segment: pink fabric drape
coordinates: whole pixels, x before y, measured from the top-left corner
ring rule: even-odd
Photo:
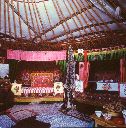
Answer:
[[[21,50],[13,50],[9,49],[8,51],[7,49],[7,59],[11,59],[20,60]]]
[[[82,80],[84,80],[83,74],[84,70],[84,62],[79,62],[79,76],[80,80],[84,81]]]
[[[84,86],[84,88],[87,88],[88,84],[89,72],[90,64],[87,60],[87,62],[79,62],[79,75],[81,81],[82,79]]]
[[[51,61],[62,60],[66,60],[66,50],[58,51],[30,51],[14,50],[7,50],[7,59],[23,60],[28,61]]]
[[[84,89],[85,87],[86,89],[88,85],[89,71],[90,64],[87,60],[87,52],[85,49],[84,54],[84,62],[80,62],[79,65],[79,74],[80,80],[84,81],[83,82]]]
[[[120,59],[120,82],[126,82],[126,59],[124,58],[122,59]]]
[[[84,76],[83,75],[84,79],[84,88],[87,88],[88,84],[89,73],[90,63],[88,62],[84,62],[84,74],[83,72]]]

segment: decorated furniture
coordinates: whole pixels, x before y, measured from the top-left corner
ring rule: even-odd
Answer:
[[[119,122],[115,122],[114,119],[108,120],[106,120],[102,117],[98,117],[94,114],[89,117],[93,118],[95,121],[95,127],[99,127],[97,126],[101,127],[99,126],[108,127],[118,127],[123,128],[121,127],[126,127],[126,126],[123,122],[122,120],[122,123],[124,124],[116,124]]]
[[[44,94],[48,94],[46,95],[51,94],[53,95],[51,96],[54,96],[58,94],[63,94],[64,93],[63,84],[62,82],[56,82],[55,81],[54,86],[50,87],[49,86],[45,87],[21,87],[21,84],[13,83],[12,84],[11,90],[14,94],[14,95],[18,96],[22,96],[22,95],[27,97],[32,94],[38,94],[38,96],[42,96]]]
[[[118,104],[119,102],[124,106],[126,106],[126,83],[116,83],[104,82],[102,83],[97,83],[97,87],[96,90],[92,90],[86,91],[85,89],[85,93],[81,93],[77,92],[75,94],[75,100],[77,103],[78,104],[80,103],[84,105],[89,111],[85,111],[85,112],[89,112],[90,114],[94,113],[94,110],[97,109],[103,109],[103,105],[104,106],[107,104],[115,104],[115,107],[117,102]],[[83,111],[84,109],[83,107],[81,110]],[[80,108],[79,105],[77,106]],[[118,106],[120,104],[117,105]]]
[[[77,106],[77,108],[78,110],[86,113],[90,115],[92,115],[95,111],[96,110],[103,110],[103,106],[107,104],[111,103],[115,104],[113,103],[122,102],[120,103],[124,106],[126,106],[126,100],[125,98],[121,98],[117,92],[101,91],[96,91],[94,92],[90,92],[80,93],[76,92],[75,95],[75,102]]]

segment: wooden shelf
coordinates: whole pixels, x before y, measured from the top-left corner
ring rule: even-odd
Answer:
[[[18,97],[14,98],[14,101],[17,102],[44,102],[42,101],[46,102],[57,101],[63,101],[63,98],[59,97],[53,97],[49,96],[51,97],[43,97],[41,98],[37,97],[39,98],[35,97]]]

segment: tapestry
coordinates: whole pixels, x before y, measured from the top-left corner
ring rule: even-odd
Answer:
[[[31,73],[31,86],[34,87],[52,87],[53,85],[53,73]]]
[[[113,91],[118,91],[119,87],[118,88],[119,84],[120,83],[116,83],[102,82],[97,82],[97,89],[95,90],[100,90]]]

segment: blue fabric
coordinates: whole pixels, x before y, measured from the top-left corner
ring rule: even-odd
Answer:
[[[13,122],[7,115],[1,115],[0,118],[0,128],[11,128],[14,124],[15,126],[15,122]]]
[[[93,122],[89,122],[83,121],[73,117],[62,114],[57,114],[55,115],[40,115],[36,117],[36,120],[44,122],[49,123],[51,124],[51,128],[64,127],[85,127],[83,128],[87,127],[91,127],[90,128],[94,126],[94,123]]]

